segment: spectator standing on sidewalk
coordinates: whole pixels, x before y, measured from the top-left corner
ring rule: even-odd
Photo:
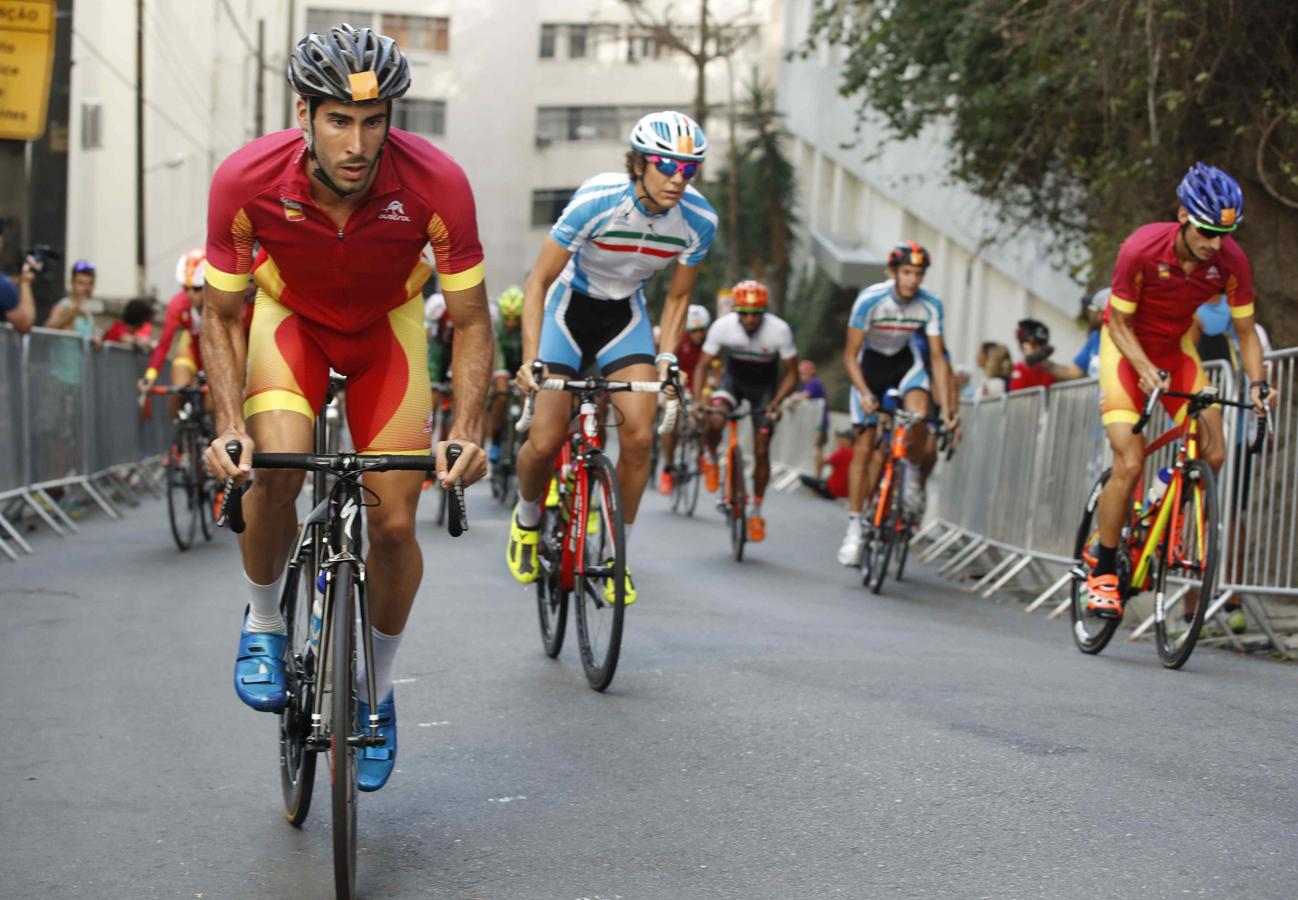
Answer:
[[[36,273],[40,270],[40,264],[29,256],[24,260],[20,271],[16,279],[12,280],[5,275],[0,274],[0,319],[11,324],[18,333],[25,334],[34,326],[36,315],[35,301],[31,286]],[[4,237],[2,227],[0,227],[0,253],[4,252]]]
[[[1044,364],[1053,350],[1050,344],[1050,333],[1048,327],[1043,323],[1033,319],[1024,319],[1017,322],[1016,334],[1024,359],[1014,364],[1008,388],[1011,392],[1036,387],[1049,387],[1056,380]]]
[[[984,342],[980,348],[977,360],[978,366],[982,373],[982,379],[976,390],[976,400],[992,399],[1002,396],[1007,392],[1013,367],[1009,350],[1004,345],[994,342]]]
[[[818,473],[822,467],[824,448],[827,442],[829,414],[827,392],[817,373],[817,368],[814,362],[803,359],[798,366],[799,388],[789,399],[789,404],[818,399],[824,401],[821,418],[818,424],[815,439],[815,454]]]
[[[96,343],[101,346],[104,342],[114,342],[128,345],[140,352],[148,352],[154,343],[154,329],[153,325],[154,307],[153,300],[146,298],[136,298],[127,303],[120,317]]]

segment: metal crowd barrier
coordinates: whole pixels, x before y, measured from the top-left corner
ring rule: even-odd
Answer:
[[[770,448],[771,486],[775,490],[788,491],[797,489],[801,483],[800,476],[804,474],[820,477],[817,467],[816,433],[824,420],[825,399],[806,399],[790,405],[785,408],[772,436]]]
[[[949,577],[965,575],[980,561],[987,568],[969,589],[989,596],[1017,580],[1019,589],[1035,594],[1026,611],[1037,609],[1071,585],[1067,570],[1054,578],[1045,566],[1069,568],[1072,564],[1077,525],[1088,491],[1108,463],[1109,453],[1100,419],[1098,382],[1090,379],[1010,394],[987,402],[962,404],[962,444],[953,461],[939,470],[932,521],[915,537],[916,546],[928,542],[919,557]],[[1286,650],[1269,615],[1253,595],[1298,596],[1298,378],[1297,348],[1267,354],[1268,376],[1279,392],[1280,404],[1273,421],[1276,433],[1261,456],[1250,459],[1245,452],[1252,413],[1223,410],[1227,454],[1218,481],[1221,502],[1223,559],[1218,590],[1206,615],[1219,616],[1227,602],[1237,597],[1277,650]],[[1206,373],[1225,398],[1248,395],[1224,362],[1207,363]],[[1171,459],[1171,447],[1147,460],[1146,483]],[[1160,407],[1147,432],[1155,437],[1171,424]],[[1152,615],[1131,632],[1134,640],[1153,626]],[[1052,618],[1065,612],[1070,601],[1067,596],[1052,609]],[[1186,583],[1168,601],[1179,602],[1190,589]],[[1230,640],[1244,646],[1223,627]]]
[[[168,438],[167,417],[163,411],[147,422],[140,422],[135,382],[143,373],[146,359],[136,351],[110,344],[98,350],[88,340],[66,331],[36,328],[23,337],[7,325],[0,326],[0,449],[8,462],[0,471],[0,551],[16,560],[15,546],[28,554],[33,550],[12,521],[17,512],[29,512],[60,536],[80,529],[54,493],[84,498],[113,518],[121,518],[115,503],[138,503],[135,485],[148,488],[148,480],[130,477],[158,460]]]

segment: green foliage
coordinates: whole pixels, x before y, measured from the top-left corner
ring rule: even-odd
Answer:
[[[860,115],[878,114],[897,138],[910,138],[938,120],[948,125],[954,175],[977,194],[994,201],[1009,228],[1047,225],[1062,235],[1086,241],[1096,258],[1109,259],[1116,242],[1137,223],[1171,215],[1175,208],[1174,187],[1189,164],[1198,158],[1228,168],[1258,197],[1264,191],[1285,207],[1298,199],[1298,173],[1293,169],[1298,127],[1298,3],[1242,0],[820,0],[806,46],[823,37],[847,49],[840,92],[861,99]]]

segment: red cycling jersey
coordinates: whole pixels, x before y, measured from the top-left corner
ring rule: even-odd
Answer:
[[[694,372],[702,352],[702,345],[695,345],[691,340],[688,334],[684,334],[681,339],[676,351],[682,384],[687,386],[692,383]]]
[[[365,199],[340,229],[312,200],[304,141],[298,128],[259,137],[228,157],[215,173],[209,197],[205,280],[220,290],[242,293],[250,269],[263,292],[303,318],[343,333],[361,332],[417,295],[432,272],[419,253],[431,241],[442,290],[465,290],[483,281],[483,256],[478,237],[472,192],[462,169],[447,155],[422,139],[391,128],[373,182]],[[254,244],[261,246],[254,262]]]
[[[1133,329],[1146,353],[1157,363],[1163,356],[1179,356],[1181,338],[1192,326],[1195,312],[1205,302],[1225,293],[1233,319],[1254,315],[1254,290],[1248,257],[1232,237],[1225,237],[1218,252],[1187,275],[1175,253],[1175,241],[1181,225],[1177,222],[1147,224],[1134,232],[1122,243],[1113,275],[1110,308],[1133,315]],[[1106,325],[1112,312],[1106,311]]]
[[[162,334],[160,340],[151,353],[147,367],[151,377],[155,377],[169,351],[177,330],[183,335],[188,335],[188,341],[183,340],[177,352],[177,360],[184,356],[187,365],[190,361],[196,371],[202,368],[199,341],[199,315],[193,308],[186,291],[181,289],[167,303]]]

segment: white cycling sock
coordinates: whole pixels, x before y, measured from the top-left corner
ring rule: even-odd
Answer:
[[[373,647],[373,661],[378,702],[382,702],[392,690],[392,672],[396,653],[404,634],[388,635],[372,627]],[[359,697],[366,698],[366,672],[363,654],[358,654],[355,688]]]
[[[861,530],[860,513],[850,512],[848,518],[848,528],[847,530],[849,534],[859,534]]]
[[[526,528],[536,528],[540,521],[542,513],[542,497],[528,502],[519,492],[518,496],[517,511],[517,518],[520,526]]]
[[[261,585],[254,582],[245,571],[244,576],[248,584],[250,596],[250,606],[246,622],[246,630],[253,633],[284,632],[286,627],[280,612],[279,603],[285,571],[271,585]]]

